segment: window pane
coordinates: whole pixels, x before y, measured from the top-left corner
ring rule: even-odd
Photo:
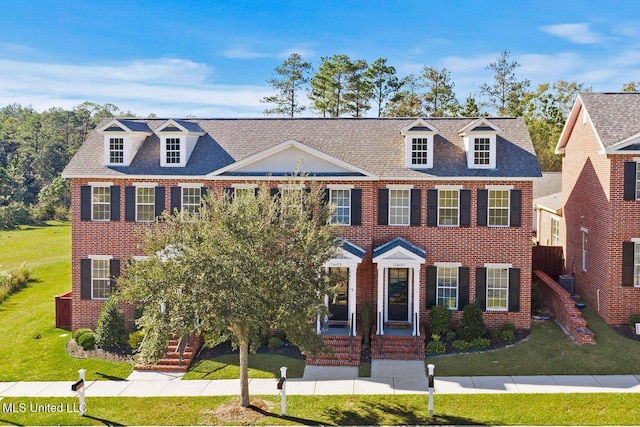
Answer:
[[[438,213],[438,225],[450,225],[457,226],[459,217],[459,194],[458,190],[439,190]]]
[[[508,268],[487,268],[487,305],[486,303],[487,310],[507,310],[508,306]]]
[[[639,287],[640,285],[640,243],[635,243],[634,246],[634,286]]]
[[[488,212],[489,216],[488,221],[489,226],[509,226],[509,190],[489,190],[489,207]]]
[[[92,298],[108,298],[110,290],[110,281],[109,272],[110,260],[92,260]]]
[[[458,267],[437,267],[437,287],[436,304],[440,306],[444,306],[451,309],[457,309],[458,278]]]
[[[166,144],[166,164],[180,164],[180,138],[166,138],[165,142]]]
[[[124,138],[110,138],[109,143],[109,162],[113,164],[119,164],[124,163]]]
[[[474,165],[490,165],[490,145],[489,138],[474,138]]]
[[[411,161],[411,165],[428,165],[428,138],[412,138]]]
[[[107,187],[92,187],[92,219],[96,221],[108,221],[110,218],[110,187],[106,186]]]
[[[351,213],[350,212],[350,189],[331,189],[330,192],[330,201],[335,210],[334,215],[331,221],[332,224],[340,224],[349,225]]]
[[[405,190],[391,189],[389,192],[390,201],[389,202],[389,225],[409,225],[410,203],[410,190]]]
[[[154,221],[155,217],[155,187],[137,187],[136,221]]]
[[[188,215],[192,215],[198,212],[200,208],[201,204],[201,188],[197,187],[182,187],[182,210],[183,214]]]

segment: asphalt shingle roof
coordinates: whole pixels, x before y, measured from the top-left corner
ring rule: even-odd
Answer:
[[[185,168],[161,167],[159,141],[156,134],[147,137],[129,167],[104,166],[103,135],[94,130],[65,169],[63,175],[73,177],[116,177],[149,175],[168,176],[202,176],[261,152],[289,140],[294,140],[383,178],[396,179],[445,178],[450,177],[525,178],[542,176],[526,125],[522,118],[487,118],[504,131],[497,136],[497,150],[496,169],[468,169],[463,140],[458,131],[476,119],[468,118],[426,118],[425,121],[439,130],[434,139],[434,168],[414,171],[405,167],[405,142],[401,130],[415,122],[416,118],[299,118],[291,119],[260,118],[256,119],[184,119],[174,120],[187,128],[206,132],[199,140]],[[127,126],[155,130],[168,120],[151,118],[147,119],[123,119]],[[105,120],[97,128],[105,126],[109,120]]]
[[[620,93],[580,93],[579,97],[590,118],[601,141],[606,149],[621,141],[640,132],[640,93],[636,92],[622,92]]]

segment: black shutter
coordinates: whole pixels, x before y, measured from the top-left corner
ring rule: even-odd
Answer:
[[[622,286],[634,286],[634,260],[635,242],[623,242],[622,255]]]
[[[110,191],[110,221],[120,221],[120,186],[111,186]]]
[[[182,204],[182,187],[171,187],[170,192],[170,210],[172,214],[176,212],[181,210]]]
[[[427,191],[427,226],[438,226],[438,189],[431,189]]]
[[[280,197],[280,189],[278,188],[270,188],[270,194],[272,198],[275,196]]]
[[[388,211],[389,207],[389,189],[378,189],[378,225],[388,225],[389,215]]]
[[[201,192],[200,196],[201,206],[204,205],[205,199],[208,195],[210,190],[209,187],[205,186],[204,186],[202,187],[201,188]]]
[[[522,194],[521,190],[510,190],[510,227],[521,227],[522,200]]]
[[[165,187],[155,187],[155,211],[154,213],[156,217],[160,216],[165,209],[166,208],[165,199]]]
[[[471,222],[470,218],[471,216],[471,190],[460,190],[459,193],[460,201],[459,199],[460,207],[460,226],[470,226]]]
[[[136,188],[133,186],[126,186],[125,189],[125,221],[135,221],[136,205]]]
[[[636,200],[636,174],[637,162],[624,162],[624,181],[623,196],[624,200]]]
[[[410,226],[421,226],[421,209],[422,205],[421,194],[421,189],[412,189],[410,197]]]
[[[458,267],[458,310],[463,310],[463,308],[469,304],[469,267]]]
[[[476,301],[481,310],[484,311],[486,310],[486,268],[482,267],[477,267],[476,270]]]
[[[426,268],[426,296],[427,310],[436,305],[437,279],[437,267],[432,266]]]
[[[86,186],[81,186],[80,191],[80,216],[82,221],[90,221],[91,219],[92,191],[91,186],[85,185]]]
[[[488,210],[488,189],[478,189],[477,194],[477,226],[487,226]]]
[[[362,209],[362,189],[351,189],[351,226],[357,226],[361,225]]]
[[[235,189],[232,187],[225,187],[224,190],[225,197],[230,201],[231,201],[234,199],[235,195]]]
[[[116,259],[111,259],[110,262],[110,291],[114,291],[115,290],[115,286],[116,278],[119,277],[120,273],[120,260]]]
[[[80,284],[81,282],[80,297],[84,300],[91,299],[92,293],[92,285],[91,281],[92,273],[92,259],[80,259]]]
[[[516,268],[510,268],[508,274],[509,274],[509,278],[508,307],[508,312],[516,312],[520,311],[520,269]]]

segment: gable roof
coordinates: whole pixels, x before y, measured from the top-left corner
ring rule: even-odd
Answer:
[[[571,132],[583,108],[590,124],[594,131],[603,151],[610,152],[622,149],[629,145],[640,143],[640,92],[625,92],[613,93],[607,92],[605,93],[581,93],[577,96],[556,148],[556,152],[561,154],[568,141]]]
[[[173,119],[185,128],[200,129],[205,133],[200,137],[186,166],[178,168],[164,168],[160,166],[160,151],[158,135],[154,133],[147,137],[129,166],[104,166],[104,136],[94,130],[62,173],[69,178],[118,178],[148,176],[178,176],[203,178],[219,170],[232,169],[234,163],[257,157],[284,142],[293,140],[313,150],[369,174],[361,179],[414,180],[447,178],[528,179],[541,176],[536,156],[524,119],[520,118],[490,118],[490,122],[504,131],[497,137],[497,161],[495,169],[468,169],[463,139],[457,132],[478,119],[474,118],[427,118],[422,120],[439,131],[434,138],[434,168],[415,170],[405,167],[405,139],[400,130],[417,122],[415,118],[258,118],[253,119]],[[146,119],[117,119],[146,125],[153,132],[166,123],[167,119],[150,118]],[[104,126],[110,119],[105,119],[98,128]]]

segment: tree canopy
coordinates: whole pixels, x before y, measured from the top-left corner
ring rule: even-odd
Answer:
[[[231,196],[220,194],[210,197],[196,216],[168,215],[148,230],[145,239],[147,260],[130,264],[117,282],[120,295],[125,300],[142,304],[144,312],[137,322],[148,334],[141,347],[141,354],[148,363],[162,356],[171,335],[181,336],[192,333],[196,325],[217,341],[230,339],[240,350],[242,406],[249,406],[248,379],[248,352],[268,330],[277,329],[285,331],[289,340],[309,354],[325,349],[322,338],[315,331],[315,319],[327,312],[320,295],[332,295],[337,280],[321,268],[326,261],[337,256],[339,247],[335,226],[328,225],[330,207],[320,202],[320,190],[306,191],[302,187],[288,188],[271,197],[268,188],[238,190]],[[166,309],[163,314],[159,309],[161,302]]]

